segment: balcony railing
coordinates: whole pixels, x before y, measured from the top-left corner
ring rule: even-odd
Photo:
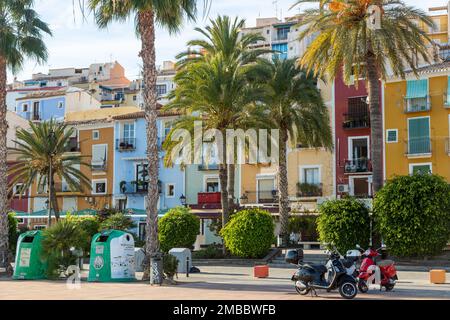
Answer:
[[[247,200],[242,202],[252,203],[251,202],[255,201],[255,203],[260,204],[273,204],[278,203],[279,199],[278,196],[278,192],[277,190],[265,191],[267,190],[262,190],[260,191],[245,191],[245,194],[247,198]],[[247,203],[242,203],[245,204]]]
[[[372,167],[370,159],[364,158],[358,158],[360,159],[345,160],[344,172],[347,173],[359,173],[370,172],[372,171]]]
[[[427,137],[425,138],[417,138],[411,139],[406,141],[406,154],[409,155],[426,155],[431,154],[432,150],[431,143],[431,139]]]
[[[298,183],[297,186],[297,196],[300,197],[321,197],[323,194],[323,190],[322,185],[321,183],[317,184],[309,183]]]
[[[128,151],[134,151],[136,148],[136,139],[134,138],[123,138],[121,139],[116,139],[116,150],[123,152]]]
[[[431,103],[430,98],[431,97],[427,96],[423,98],[414,98],[410,99],[406,98],[405,100],[404,107],[404,112],[406,113],[423,112],[430,111],[431,109]]]
[[[370,126],[370,116],[368,112],[363,112],[365,113],[356,113],[344,114],[343,127],[345,129],[369,128]]]
[[[148,182],[146,181],[134,181],[128,182],[122,181],[120,184],[120,192],[123,194],[146,194],[148,191]]]
[[[42,120],[42,118],[40,114],[36,114],[33,112],[26,112],[25,115],[25,119],[29,120],[30,121],[38,121]]]
[[[106,171],[107,167],[107,165],[106,161],[91,161],[91,170],[94,171]]]

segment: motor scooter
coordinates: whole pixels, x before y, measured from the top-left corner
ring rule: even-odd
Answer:
[[[386,259],[387,255],[386,247],[384,245],[378,249],[375,250],[371,248],[364,250],[358,245],[355,246],[362,252],[363,259],[359,269],[357,278],[358,280],[358,288],[360,292],[367,293],[369,289],[369,284],[380,284],[380,289],[384,286],[387,292],[393,290],[398,279],[394,261]],[[379,256],[382,260],[378,261]]]
[[[358,291],[357,286],[357,281],[355,277],[348,274],[340,255],[337,251],[329,251],[329,258],[326,265],[318,264],[308,264],[303,262],[303,250],[299,249],[287,251],[285,258],[286,262],[297,265],[298,269],[290,279],[295,282],[295,288],[298,293],[302,295],[305,295],[309,293],[317,295],[316,290],[320,288],[329,292],[333,290],[338,290],[340,295],[346,299],[352,299],[356,296]]]

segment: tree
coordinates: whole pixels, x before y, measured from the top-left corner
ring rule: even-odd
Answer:
[[[45,122],[37,123],[30,122],[30,130],[20,129],[16,133],[15,147],[8,149],[17,156],[17,162],[9,168],[9,174],[13,177],[10,182],[9,189],[11,194],[14,187],[19,181],[21,184],[17,191],[21,195],[35,183],[38,189],[50,191],[50,201],[49,205],[53,208],[56,220],[59,220],[59,208],[56,195],[55,177],[59,177],[59,181],[65,181],[71,191],[79,191],[85,188],[91,188],[91,183],[89,178],[80,171],[81,166],[91,166],[84,161],[84,156],[67,153],[70,138],[73,133],[74,128],[69,128],[63,123],[51,119]],[[47,223],[51,225],[51,218]]]
[[[95,13],[95,18],[99,27],[104,28],[114,21],[125,21],[132,16],[136,22],[136,31],[140,38],[142,45],[140,54],[143,64],[143,95],[146,123],[147,153],[149,177],[149,184],[146,205],[147,214],[146,237],[146,253],[147,261],[145,265],[149,265],[149,258],[159,252],[158,231],[158,200],[159,196],[158,187],[158,167],[159,163],[157,137],[157,102],[156,81],[157,75],[155,61],[155,23],[172,33],[179,31],[184,19],[194,20],[197,12],[197,0],[124,0],[120,1],[114,0],[89,0],[90,7]],[[145,267],[144,279],[149,278],[149,268]],[[205,7],[210,2],[204,0]],[[161,282],[161,278],[156,281]]]
[[[374,195],[383,185],[383,173],[382,156],[383,138],[382,119],[380,103],[380,79],[384,80],[391,74],[397,77],[405,78],[405,70],[409,68],[415,73],[417,72],[417,58],[422,58],[425,62],[430,62],[430,56],[427,48],[432,42],[425,30],[420,29],[420,25],[427,27],[435,26],[433,22],[423,11],[410,6],[406,6],[403,1],[395,0],[367,0],[363,1],[349,0],[298,0],[294,6],[305,3],[320,3],[320,8],[306,10],[300,26],[304,26],[305,30],[300,34],[300,39],[312,36],[316,36],[299,62],[308,72],[312,72],[321,78],[326,76],[332,80],[342,72],[344,80],[349,83],[353,75],[355,79],[365,78],[368,92],[371,129],[371,158],[373,170],[373,191]],[[369,19],[370,12],[369,7],[378,5],[381,22],[380,26],[372,27],[373,16]]]
[[[390,253],[400,256],[412,257],[417,256],[423,257],[435,255],[441,253],[450,239],[450,185],[441,177],[429,174],[415,174],[411,176],[398,176],[389,181],[377,194],[374,200],[374,211],[376,226],[388,248]]]
[[[191,213],[189,209],[184,207],[177,207],[172,209],[161,218],[159,222],[159,228],[160,232],[159,235],[162,251],[167,252],[173,248],[191,248],[194,244],[199,233],[200,221],[198,217]]]
[[[259,103],[262,108],[260,116],[269,128],[279,129],[279,158],[278,181],[281,233],[285,244],[289,242],[289,209],[287,169],[287,145],[289,140],[294,145],[300,144],[305,147],[332,147],[332,137],[328,112],[317,86],[317,80],[312,76],[296,66],[295,60],[287,60],[275,59],[274,61],[262,60],[252,69],[251,76],[259,85],[262,90]]]
[[[252,102],[256,101],[257,95],[255,90],[248,83],[247,78],[250,64],[255,61],[256,57],[268,50],[261,50],[253,51],[248,48],[250,44],[261,39],[260,35],[248,34],[240,37],[240,31],[246,21],[237,19],[233,20],[226,16],[220,16],[215,20],[211,20],[211,25],[203,29],[196,28],[207,40],[193,40],[188,42],[188,46],[197,46],[201,48],[198,52],[189,51],[180,54],[178,64],[180,68],[175,78],[176,88],[169,96],[172,100],[166,108],[171,109],[185,110],[186,114],[175,123],[164,144],[166,152],[165,159],[165,166],[173,164],[172,151],[177,145],[179,141],[172,141],[172,134],[178,129],[186,129],[193,135],[195,121],[202,121],[204,130],[218,130],[222,135],[223,141],[213,141],[223,150],[221,162],[219,166],[219,176],[221,189],[222,221],[223,226],[227,223],[230,211],[230,199],[234,194],[234,164],[227,164],[225,151],[227,143],[226,138],[226,130],[236,128],[246,128],[253,119],[252,114]]]
[[[44,34],[51,35],[51,31],[46,23],[39,19],[38,14],[33,10],[34,0],[28,0],[14,1],[10,0],[2,0],[0,3],[0,186],[7,186],[7,133],[8,125],[6,119],[7,108],[6,101],[7,69],[9,68],[14,72],[20,70],[25,59],[28,58],[35,59],[39,64],[47,60],[47,49],[42,39]],[[9,273],[11,270],[8,257],[8,221],[7,217],[9,204],[7,192],[7,188],[3,187],[0,190],[0,266],[6,266]]]
[[[319,233],[320,241],[335,247],[343,254],[350,249],[354,249],[357,244],[365,248],[369,246],[370,240],[370,219],[369,210],[365,204],[361,201],[353,198],[345,198],[326,201],[318,207],[320,214],[317,219],[317,229]]]

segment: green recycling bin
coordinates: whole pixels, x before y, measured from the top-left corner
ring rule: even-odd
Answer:
[[[91,243],[90,264],[88,282],[127,282],[135,280],[135,259],[134,240],[132,234],[117,230],[107,230],[97,234],[93,238]]]
[[[38,231],[29,231],[20,235],[17,244],[17,246],[13,279],[33,280],[46,278],[46,262],[41,258],[42,250],[42,246],[41,242],[43,237],[41,231],[37,230]]]

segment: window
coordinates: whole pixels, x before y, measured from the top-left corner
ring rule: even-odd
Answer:
[[[149,179],[148,168],[148,164],[141,163],[136,165],[136,182],[137,180],[136,188],[136,192],[140,193],[141,192],[147,192],[148,190],[148,183]]]
[[[430,107],[428,91],[428,82],[427,78],[422,80],[415,80],[407,81],[407,94],[405,98],[406,100],[406,112],[417,112],[430,110]]]
[[[389,143],[397,143],[398,141],[398,129],[389,129],[387,130],[386,131],[386,142]]]
[[[106,179],[103,179],[99,180],[93,180],[92,183],[92,194],[106,194],[107,182],[107,180]]]
[[[275,59],[277,58],[281,60],[284,60],[288,58],[288,44],[286,43],[282,44],[273,44],[272,46],[272,50],[276,51],[280,51],[273,55],[274,60]]]
[[[123,141],[121,142],[125,142],[128,144],[133,144],[135,135],[135,127],[134,123],[124,123],[123,126]]]
[[[137,96],[135,95],[133,95],[133,101],[136,101],[137,100]]]
[[[205,179],[205,192],[211,193],[220,191],[219,178],[217,177],[209,177]]]
[[[24,112],[28,112],[28,104],[23,104],[22,107],[22,111]]]
[[[166,198],[171,198],[175,197],[175,184],[171,183],[167,184],[166,185]]]
[[[284,27],[282,28],[278,28],[277,31],[277,40],[286,40],[288,39],[288,35],[290,31],[290,27]]]
[[[92,133],[92,139],[95,140],[99,140],[100,136],[99,130],[93,130]]]
[[[306,166],[301,168],[301,183],[304,183],[312,185],[319,185],[321,181],[320,172],[320,167],[312,167],[314,166],[308,167]]]
[[[275,182],[274,178],[257,178],[257,195],[258,203],[270,203],[274,202],[275,198],[275,194],[273,193],[276,193],[275,188]]]
[[[92,145],[92,156],[91,165],[93,170],[103,170],[106,168],[107,154],[107,144],[100,144],[98,145]]]
[[[23,186],[23,184],[21,183],[17,183],[14,187],[14,188],[13,192],[15,196],[16,196],[20,195],[20,191]],[[23,190],[22,196],[23,195],[25,195],[26,191],[27,190]]]
[[[145,240],[146,232],[146,223],[144,222],[140,222],[139,225],[139,235],[138,235],[140,240]]]
[[[410,164],[409,166],[409,170],[410,174],[431,174],[432,172],[432,164],[430,163],[420,163],[418,164]]]
[[[408,154],[427,154],[431,153],[430,128],[430,117],[422,117],[420,118],[412,118],[408,119]]]
[[[58,104],[58,108],[61,109],[63,108],[64,104],[62,101],[59,101]]]
[[[156,89],[157,93],[158,96],[165,95],[167,92],[167,87],[164,83],[163,85],[159,84],[161,85],[156,85]]]
[[[344,116],[344,120],[343,127],[347,129],[360,128],[368,128],[370,125],[370,121],[369,110],[367,102],[367,96],[363,96],[361,97],[356,97],[348,98],[347,107],[347,112]]]

